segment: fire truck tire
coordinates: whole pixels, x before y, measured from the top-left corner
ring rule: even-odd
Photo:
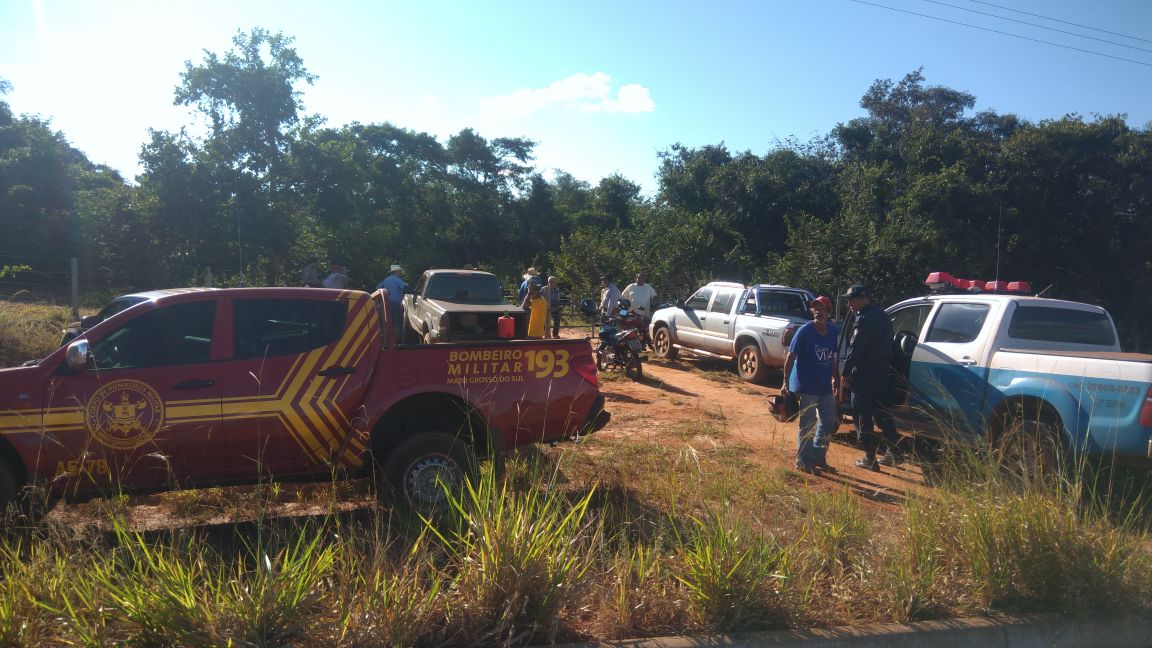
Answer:
[[[470,479],[475,475],[477,461],[474,453],[468,445],[456,437],[442,432],[431,432],[415,436],[403,442],[391,451],[384,464],[383,474],[387,486],[416,510],[430,510],[442,507],[447,501],[445,486],[452,492],[458,492],[466,479]]]
[[[660,326],[654,331],[653,347],[655,355],[663,359],[674,360],[678,357],[678,349],[673,347],[673,341],[669,329],[665,326]]]
[[[7,513],[10,506],[18,504],[18,488],[14,472],[7,462],[0,458],[0,514]]]
[[[742,345],[737,354],[737,366],[740,377],[745,381],[758,384],[763,383],[766,377],[767,371],[761,352],[757,344],[749,342]]]

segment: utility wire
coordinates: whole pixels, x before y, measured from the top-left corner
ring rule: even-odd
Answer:
[[[1146,52],[1152,53],[1152,49],[1143,48],[1138,46],[1122,43],[1065,30],[1007,17],[991,13],[963,7],[937,0],[922,0],[930,3],[991,17],[1007,21],[1039,28],[1064,34],[1087,39]]]
[[[1152,67],[1152,63],[1145,62],[1076,47],[1021,35],[962,22],[874,3],[863,0],[851,0],[852,2],[931,19],[1021,39],[1103,57],[1128,62],[1147,67]]]
[[[1062,20],[1011,8],[979,0],[968,0],[971,2],[1027,15],[1082,28],[1123,37],[1129,39],[1152,43],[1152,40],[1110,31],[1076,23]]]

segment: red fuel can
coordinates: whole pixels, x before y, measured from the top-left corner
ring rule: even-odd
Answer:
[[[509,316],[506,311],[497,321],[497,334],[500,339],[510,339],[514,337],[515,333],[515,318]]]

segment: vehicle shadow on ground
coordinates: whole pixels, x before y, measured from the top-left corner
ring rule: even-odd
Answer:
[[[657,358],[649,361],[661,367],[683,372],[700,371],[712,371],[731,370],[735,373],[733,361],[729,361],[717,359],[700,357],[683,357],[676,360],[670,360]]]
[[[602,388],[601,393],[608,402],[636,404],[650,404],[652,400],[637,398]]]

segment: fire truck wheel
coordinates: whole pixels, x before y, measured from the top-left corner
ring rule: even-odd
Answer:
[[[669,329],[665,326],[659,326],[654,333],[653,345],[655,356],[665,359],[672,360],[677,359],[678,353],[678,349],[674,348]]]
[[[17,505],[18,489],[14,472],[7,462],[0,458],[0,515],[8,511],[10,505]]]
[[[476,469],[476,458],[471,448],[461,440],[449,434],[438,432],[430,432],[413,437],[403,442],[390,453],[384,465],[384,477],[388,486],[416,510],[430,510],[442,507],[447,501],[446,487],[449,492],[458,493],[465,479],[474,477]]]
[[[740,377],[747,382],[758,383],[762,383],[766,377],[767,369],[764,362],[758,345],[754,343],[745,343],[739,350],[737,356],[737,365]]]

